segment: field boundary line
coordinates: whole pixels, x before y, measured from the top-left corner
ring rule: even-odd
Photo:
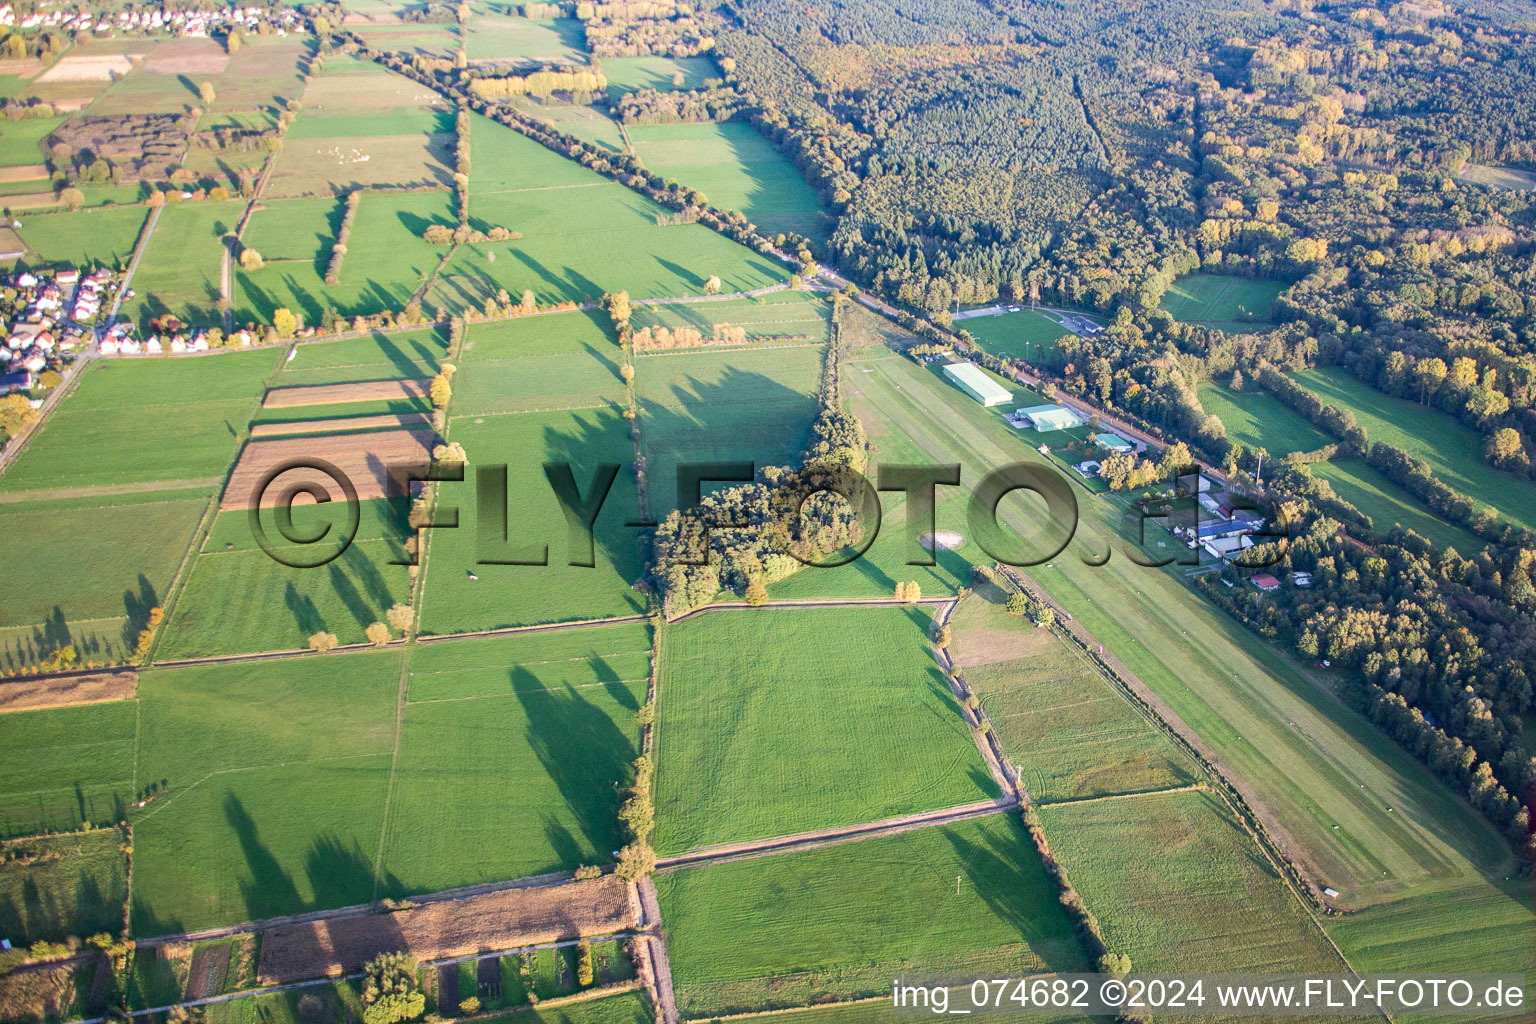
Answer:
[[[401,651],[394,728],[394,737],[391,754],[390,770],[387,784],[385,801],[381,817],[380,835],[375,857],[372,899],[378,901],[379,891],[392,802],[396,781],[403,737],[403,720],[408,701],[408,691],[410,679],[410,663],[409,650]]]
[[[967,707],[965,701],[975,696],[947,650],[938,646],[935,635],[930,637],[931,648],[936,662],[944,673],[950,690],[957,700],[963,721],[969,726],[974,743],[1002,792],[1011,793],[1015,802],[1021,806],[1030,803],[1030,797],[1016,771],[1012,769],[990,720],[977,697],[975,709]],[[954,610],[966,597],[952,598],[940,607],[932,622],[933,635],[946,628],[950,617]]]
[[[1041,799],[1034,802],[1036,807],[1068,807],[1103,802],[1125,800],[1190,792],[1211,792],[1211,787],[1202,781],[1181,786],[1150,790],[1055,800]]]
[[[783,1016],[824,1009],[832,1009],[878,1003],[885,1004],[889,997],[883,995],[857,999],[751,1011],[724,1015],[715,1015],[683,1019],[679,1024],[696,1024],[696,1022],[721,1022],[754,1019],[772,1016]]]
[[[951,595],[920,598],[915,601],[893,598],[846,598],[771,600],[761,605],[750,605],[743,601],[732,601],[718,602],[696,608],[666,621],[671,624],[711,612],[739,610],[818,608],[855,607],[899,607],[913,605],[939,605],[957,600]]]
[[[668,873],[702,866],[819,848],[925,828],[941,826],[1007,812],[1021,805],[1013,796],[1001,796],[993,799],[846,826],[833,827],[758,840],[696,848],[674,856],[657,859],[657,873]]]

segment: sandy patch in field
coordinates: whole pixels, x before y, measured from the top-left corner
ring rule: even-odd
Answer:
[[[257,488],[272,469],[306,458],[318,458],[331,464],[351,482],[360,501],[392,496],[400,489],[391,485],[391,474],[411,470],[418,476],[430,462],[431,448],[437,437],[433,431],[392,430],[379,432],[252,442],[245,446],[232,472],[221,502],[221,509],[249,509],[258,498]],[[263,506],[272,506],[295,485],[315,484],[334,501],[346,500],[341,484],[321,470],[297,467],[274,478],[259,496]]]
[[[406,950],[422,962],[594,935],[610,934],[634,926],[637,917],[627,884],[612,874],[598,879],[492,893],[458,900],[432,903],[405,911],[277,927],[262,934],[258,983],[273,984],[346,973],[360,969],[366,961],[383,952]]]
[[[919,542],[925,549],[932,551],[937,549],[948,550],[956,550],[964,545],[964,535],[954,531],[941,530],[930,533],[925,533],[919,538]]]
[[[354,430],[373,430],[396,427],[427,427],[431,418],[425,413],[405,414],[385,414],[347,419],[334,419],[258,424],[252,427],[251,436],[256,437],[291,434],[323,434]]]
[[[118,671],[76,676],[17,680],[0,683],[0,713],[107,702],[129,699],[136,694],[137,674],[133,671]]]
[[[371,381],[329,385],[274,388],[267,392],[263,402],[263,408],[279,408],[385,400],[417,399],[428,396],[430,379],[409,379],[403,380]]]
[[[43,64],[39,59],[33,58],[0,60],[0,75],[15,75],[25,78],[29,78],[42,70]]]
[[[45,179],[49,177],[48,167],[42,164],[35,164],[0,168],[0,182],[9,182]]]
[[[183,39],[162,44],[144,63],[145,70],[153,74],[216,75],[223,73],[229,61],[229,56],[222,45],[207,39]]]
[[[133,66],[131,57],[140,55],[71,55],[62,58],[47,70],[37,77],[36,83],[73,82],[92,82],[111,81],[116,76],[125,75]]]

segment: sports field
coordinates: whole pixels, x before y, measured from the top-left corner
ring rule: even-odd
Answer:
[[[51,830],[73,830],[85,822],[102,823],[124,820],[134,787],[135,703],[115,702],[66,708],[9,713],[0,716],[0,836],[32,835]]]
[[[1348,969],[1319,928],[1215,797],[1205,792],[1184,792],[1044,807],[1038,812],[1052,847],[1089,909],[1099,918],[1108,947],[1129,956],[1137,972],[1170,973],[1187,971],[1338,972]]]
[[[907,972],[1011,976],[1030,971],[1084,971],[1076,938],[1030,841],[1011,813],[971,822],[813,850],[668,873],[656,878],[680,1012],[692,1018],[888,992],[893,976]]]
[[[628,127],[637,154],[648,169],[705,193],[713,207],[741,212],[768,237],[789,231],[824,241],[830,228],[821,215],[822,206],[818,196],[794,166],[748,123],[711,123]]]
[[[658,513],[677,507],[677,463],[682,462],[753,462],[757,467],[795,464],[810,437],[810,429],[817,412],[816,395],[826,348],[821,344],[800,343],[783,347],[769,345],[759,349],[673,351],[648,354],[636,359],[635,387],[643,451],[647,459],[649,506]]]
[[[1231,332],[1267,329],[1271,322],[1270,307],[1275,299],[1289,286],[1287,282],[1203,273],[1190,274],[1175,281],[1164,295],[1160,306],[1180,321],[1197,323]]]
[[[1316,477],[1327,480],[1337,494],[1371,518],[1376,532],[1385,535],[1397,524],[1413,530],[1440,547],[1453,547],[1466,558],[1483,549],[1485,543],[1467,530],[1448,523],[1432,513],[1415,497],[1374,469],[1361,458],[1348,458],[1312,464],[1308,470]]]
[[[405,706],[383,850],[383,869],[395,894],[432,892],[455,886],[529,876],[607,862],[623,841],[616,813],[619,799],[614,781],[628,782],[629,765],[638,754],[639,726],[634,715],[645,698],[649,664],[649,631],[643,624],[579,631],[423,645],[410,652],[409,703]]]
[[[0,493],[155,482],[203,481],[223,475],[279,356],[271,350],[227,353],[201,358],[177,360],[103,361],[90,366],[74,391],[66,397],[0,482]]]
[[[1294,452],[1314,451],[1332,443],[1331,439],[1254,382],[1239,394],[1223,384],[1203,383],[1198,388],[1198,397],[1206,413],[1217,417],[1226,429],[1228,439],[1254,449],[1262,448],[1276,459]]]
[[[1002,590],[985,583],[959,605],[949,621],[954,637],[950,653],[962,671],[1036,804],[1155,790],[1190,784],[1200,778],[1198,769],[1099,673],[1087,658],[1054,633],[1004,611]]]
[[[929,611],[923,608],[774,609],[707,613],[666,628],[661,645],[662,688],[656,788],[658,853],[673,854],[700,846],[765,838],[949,807],[997,796],[997,791],[928,646]],[[696,771],[701,763],[715,766],[709,774]]]
[[[1051,366],[1058,341],[1071,334],[1056,319],[1041,312],[1025,309],[1017,313],[966,318],[955,325],[969,332],[984,350],[1002,358],[1019,359],[1041,366]]]
[[[1383,442],[1403,449],[1415,458],[1429,464],[1436,479],[1480,503],[1493,506],[1506,519],[1526,529],[1536,530],[1536,483],[1495,469],[1482,459],[1483,441],[1477,433],[1437,410],[1379,393],[1340,368],[1315,368],[1295,375],[1297,380],[1327,402],[1352,411],[1371,442]]]
[[[1373,726],[1347,711],[1308,675],[1315,670],[1276,656],[1273,648],[1235,622],[1218,615],[1174,573],[1140,568],[1118,551],[1097,569],[1070,554],[1029,571],[1035,579],[1205,741],[1221,751],[1222,763],[1241,780],[1292,853],[1315,876],[1341,891],[1344,906],[1364,906],[1421,887],[1502,868],[1508,849],[1489,827]],[[978,479],[984,467],[1040,458],[997,417],[908,360],[873,350],[846,369],[844,379],[858,382],[853,407],[868,422],[889,421],[890,428],[905,432],[930,460],[962,463],[963,480]],[[1074,550],[1100,556],[1118,532],[1123,509],[1117,501],[1082,502]]]

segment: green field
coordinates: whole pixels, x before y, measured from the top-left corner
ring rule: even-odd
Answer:
[[[1529,980],[1530,965],[1536,953],[1536,905],[1528,880],[1495,882],[1478,881],[1440,891],[1434,891],[1345,916],[1330,918],[1325,927],[1355,968],[1362,973],[1444,975],[1476,973],[1527,974],[1526,1003],[1529,1007],[1536,985]],[[1508,1013],[1477,1018],[1459,1014],[1455,1020],[1509,1020]],[[1411,1015],[1398,1015],[1399,1020],[1429,1019]]]
[[[0,865],[0,930],[17,947],[41,940],[59,942],[70,936],[81,937],[104,932],[119,934],[123,927],[128,890],[124,835],[118,830],[110,828],[88,833],[77,833],[10,843],[0,848],[11,859]]]
[[[1327,480],[1337,494],[1371,518],[1376,532],[1385,535],[1397,524],[1413,530],[1440,547],[1453,547],[1466,558],[1482,550],[1486,543],[1466,530],[1448,523],[1433,514],[1414,497],[1370,466],[1363,459],[1349,458],[1312,464],[1308,470],[1316,477]]]
[[[595,300],[606,292],[625,290],[635,299],[699,295],[709,277],[720,276],[724,292],[746,291],[786,280],[787,271],[700,224],[656,225],[664,208],[507,128],[476,115],[472,120],[471,224],[486,229],[500,225],[523,235],[515,241],[461,246],[428,296],[430,304],[451,309],[478,308],[501,288],[515,297],[530,288],[541,303],[566,300]]]
[[[447,333],[445,329],[429,328],[402,332],[376,332],[367,336],[330,341],[314,341],[297,346],[294,356],[281,365],[273,386],[305,386],[389,379],[424,379],[436,375],[447,355]]]
[[[127,496],[117,503],[110,499],[0,504],[0,529],[6,537],[28,537],[38,550],[55,553],[49,558],[16,558],[8,569],[8,586],[0,600],[0,628],[30,627],[30,642],[13,649],[10,637],[0,655],[0,667],[14,669],[71,642],[85,661],[118,661],[129,655],[151,609],[162,604],[211,495],[212,488]]]
[[[1407,400],[1390,397],[1362,383],[1340,368],[1316,368],[1297,374],[1296,379],[1326,402],[1351,411],[1372,442],[1386,443],[1405,450],[1416,459],[1428,463],[1436,480],[1480,503],[1493,506],[1506,519],[1526,529],[1536,531],[1536,483],[1492,468],[1483,459],[1481,436],[1445,414]]]
[[[28,254],[22,261],[28,265],[65,264],[76,266],[104,265],[113,267],[126,266],[145,221],[147,210],[143,208],[108,208],[44,214],[25,214],[18,218],[21,223],[18,233],[27,246]]]
[[[1348,969],[1318,927],[1216,798],[1204,792],[1182,792],[1041,808],[1040,816],[1053,850],[1090,910],[1099,918],[1108,948],[1128,955],[1137,972],[1166,973],[1194,971],[1337,972]]]
[[[635,714],[644,698],[649,667],[647,627],[642,625],[419,646],[410,654],[410,701],[404,712],[399,759],[394,778],[383,857],[384,870],[395,894],[428,892],[610,862],[610,852],[624,844],[616,813],[619,799],[614,780],[627,780],[628,766],[638,754],[639,730]]]
[[[438,505],[458,507],[460,528],[432,530],[422,603],[421,631],[440,634],[518,625],[633,615],[644,611],[645,599],[631,587],[644,572],[634,530],[624,526],[638,515],[628,424],[617,408],[453,418],[448,437],[463,444],[470,459],[465,484],[443,484]],[[569,463],[581,494],[587,494],[599,463],[618,463],[620,469],[595,523],[593,549],[572,548],[563,513],[542,467],[544,462]],[[494,520],[486,520],[486,544],[479,543],[480,525],[473,488],[476,465],[507,465],[508,494],[506,532]],[[481,559],[536,559],[547,556],[548,565],[481,564]],[[466,383],[474,371],[468,364],[455,380],[456,387]],[[591,556],[595,566],[570,565]]]
[[[702,88],[705,80],[719,75],[709,57],[676,57],[654,56],[604,58],[601,63],[610,96],[616,98],[624,93],[643,88],[665,91],[681,88],[690,90]]]
[[[1117,550],[1102,567],[1090,567],[1074,554],[1102,556],[1120,529],[1124,507],[1117,498],[1079,503],[1081,518],[1071,552],[1029,573],[1222,757],[1223,765],[1255,791],[1273,828],[1284,834],[1289,850],[1313,876],[1343,892],[1343,906],[1364,906],[1430,885],[1504,869],[1508,847],[1481,819],[1384,735],[1329,696],[1311,667],[1296,665],[1238,623],[1216,613],[1175,573],[1142,569]],[[857,384],[854,406],[876,437],[889,430],[905,432],[929,461],[962,463],[962,480],[976,480],[989,467],[1040,458],[998,417],[905,358],[874,350],[850,363],[844,378]]]
[[[1270,308],[1275,299],[1290,285],[1286,282],[1236,277],[1200,272],[1181,278],[1174,282],[1162,298],[1161,307],[1180,321],[1196,323],[1230,332],[1250,330],[1266,330],[1272,322]]]
[[[1291,453],[1314,451],[1332,443],[1331,439],[1254,382],[1239,395],[1225,385],[1204,382],[1198,388],[1198,397],[1206,413],[1217,417],[1226,429],[1228,439],[1254,449],[1262,448],[1276,459]]]
[[[795,167],[773,145],[748,124],[737,122],[630,127],[628,131],[636,152],[647,168],[704,193],[713,207],[741,212],[767,236],[791,232],[824,241],[830,229],[818,196]]]
[[[534,19],[510,15],[481,14],[472,19],[466,43],[468,57],[472,59],[491,58],[500,61],[519,60],[536,64],[551,63],[580,63],[584,58],[584,37],[581,23],[573,18]]]
[[[524,98],[517,102],[517,108],[532,117],[545,122],[559,131],[614,153],[624,152],[625,147],[624,139],[616,122],[596,108],[559,103],[543,104]]]
[[[44,157],[40,143],[64,121],[63,117],[50,118],[34,118],[18,120],[6,120],[0,127],[0,166],[19,166],[43,163]]]
[[[132,283],[137,297],[123,301],[122,318],[138,322],[142,330],[148,328],[149,320],[169,313],[197,326],[219,323],[220,278],[224,248],[223,237],[234,231],[245,209],[244,200],[178,203],[164,208],[146,246]]]
[[[383,620],[391,605],[408,601],[410,589],[405,565],[390,563],[406,561],[400,529],[369,531],[384,539],[371,539],[363,533],[336,559],[318,568],[290,568],[254,546],[246,509],[221,510],[168,619],[156,658],[174,659],[307,648],[308,637],[319,632],[333,633],[342,644],[362,642],[368,625]],[[377,527],[379,516],[370,515],[369,522]],[[300,552],[294,558],[313,556],[314,552]],[[386,502],[369,503],[382,510]]]
[[[136,935],[160,934],[366,901],[371,897],[395,732],[395,708],[402,675],[402,652],[388,651],[235,666],[150,671],[140,676],[137,775],[141,787],[159,784],[161,794],[133,818],[135,845],[132,911]]]
[[[224,474],[279,355],[269,350],[225,353],[195,359],[104,361],[93,364],[0,481],[0,491],[6,492],[158,482],[206,481]]]
[[[468,332],[463,373],[454,377],[454,412],[464,417],[568,409],[609,408],[626,404],[626,393],[619,367],[620,352],[604,313],[572,312],[472,326]]]
[[[360,201],[336,286],[325,285],[324,275],[329,259],[329,240],[323,256],[317,249],[311,258],[299,258],[271,263],[252,273],[236,268],[233,300],[236,321],[268,321],[274,309],[285,306],[313,325],[329,306],[345,317],[404,307],[448,251],[425,241],[421,235],[430,224],[454,224],[451,195],[447,191],[366,193]],[[298,232],[294,242],[314,236],[318,246],[320,225],[304,212],[314,208],[311,200],[270,203],[266,212],[280,217],[288,231]]]
[[[1025,309],[1017,313],[968,318],[958,322],[957,326],[969,332],[985,351],[1005,359],[1019,359],[1041,366],[1051,365],[1058,341],[1071,334],[1056,319],[1041,312]]]
[[[778,340],[824,342],[828,339],[831,311],[824,297],[814,293],[798,291],[778,291],[747,299],[684,302],[634,308],[631,320],[634,329],[663,326],[670,330],[686,327],[699,331],[707,339],[713,337],[717,326],[733,326],[745,329],[749,343],[761,340]]]
[[[660,720],[657,760],[657,850],[668,855],[705,845],[760,839],[959,805],[996,796],[997,791],[928,646],[929,612],[924,608],[767,609],[708,613],[669,627],[662,638]]]
[[[125,701],[56,709],[17,712],[0,715],[0,831],[0,835],[27,835],[49,830],[71,830],[85,822],[104,823],[124,820],[133,789],[136,704]]]
[[[1035,803],[1043,803],[1147,791],[1189,784],[1199,778],[1197,767],[1116,691],[1087,658],[1050,630],[1036,628],[1028,619],[1011,616],[1003,608],[1004,593],[988,583],[962,602],[950,619],[954,640],[950,652],[971,687]]]
[[[659,515],[677,506],[677,466],[679,462],[753,462],[757,467],[798,464],[817,413],[816,396],[825,355],[824,345],[802,343],[784,347],[769,345],[756,349],[671,351],[642,355],[636,359],[635,387],[643,452],[647,460],[648,496],[651,509]]]
[[[1032,845],[1012,814],[825,848],[663,874],[656,879],[680,1011],[689,1018],[889,992],[892,977],[908,972],[1014,976],[1032,971],[1083,971],[1079,945]]]

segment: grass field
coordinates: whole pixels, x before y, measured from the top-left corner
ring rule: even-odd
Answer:
[[[247,510],[220,511],[165,627],[157,658],[173,659],[306,648],[309,635],[330,631],[343,643],[363,642],[366,626],[383,620],[392,604],[408,601],[410,590],[406,567],[401,563],[407,558],[400,541],[402,531],[380,527],[380,515],[372,514],[363,522],[374,528],[362,533],[338,558],[319,568],[290,568],[253,545]],[[307,558],[315,554],[301,549],[292,552],[295,558]],[[263,521],[274,540],[272,521],[265,512]],[[373,510],[383,511],[386,501],[369,502]],[[340,529],[345,521],[325,516]]]
[[[1396,523],[1413,530],[1440,547],[1453,547],[1466,558],[1483,549],[1485,543],[1468,531],[1448,523],[1433,514],[1414,497],[1370,466],[1363,459],[1349,458],[1312,464],[1309,469],[1314,476],[1328,481],[1338,495],[1372,518],[1374,529],[1384,536]]]
[[[282,364],[273,386],[307,386],[391,379],[425,379],[437,374],[447,354],[447,333],[445,329],[428,328],[414,331],[382,333],[376,332],[364,337],[300,344],[292,359]]]
[[[1178,320],[1197,323],[1231,332],[1266,329],[1272,323],[1270,308],[1274,300],[1289,286],[1287,282],[1203,273],[1189,275],[1174,282],[1163,296],[1161,306]]]
[[[1197,767],[1115,690],[1086,657],[1048,629],[1037,629],[1027,619],[1010,616],[1003,607],[1004,592],[987,583],[966,599],[949,619],[954,638],[950,652],[988,716],[1007,755],[1019,769],[1026,787],[1036,803],[1142,792],[1188,784],[1200,778]]]
[[[552,410],[622,407],[627,398],[619,367],[620,352],[604,313],[572,312],[470,327],[466,347],[465,372],[455,378],[454,412],[465,417]]]
[[[581,63],[584,59],[584,36],[581,23],[573,18],[533,19],[509,15],[482,14],[472,18],[466,44],[469,59],[517,60],[535,64],[552,63]]]
[[[360,201],[337,286],[323,283],[330,250],[314,258],[272,263],[253,273],[235,269],[234,302],[236,321],[268,321],[274,309],[286,306],[309,323],[317,323],[328,306],[345,316],[403,308],[445,256],[447,249],[428,243],[420,236],[430,224],[454,224],[449,191],[368,193]],[[269,204],[268,212],[279,215],[289,231],[300,232],[294,239],[307,239],[320,228],[312,216],[305,216],[306,205],[292,206],[287,202]]]
[[[53,552],[52,557],[14,558],[7,574],[9,584],[0,600],[0,627],[31,627],[31,643],[18,650],[8,643],[0,656],[0,665],[11,670],[67,643],[76,643],[82,660],[115,661],[128,656],[153,607],[161,605],[211,495],[211,488],[127,496],[123,501],[0,503],[0,532],[9,537],[28,537],[37,551]],[[110,646],[101,650],[86,638],[97,633],[97,626]]]
[[[382,865],[396,894],[427,892],[608,862],[623,840],[616,813],[619,798],[614,781],[627,781],[628,765],[638,755],[639,727],[634,714],[644,700],[649,666],[647,627],[642,625],[419,646],[410,654],[410,704],[405,708],[399,758],[393,784]]]
[[[1137,972],[1172,973],[1181,971],[1336,972],[1348,969],[1317,926],[1217,800],[1204,792],[1183,792],[1041,808],[1040,816],[1053,850],[1086,903],[1100,921],[1109,949],[1128,955]]]
[[[962,327],[973,336],[984,350],[1002,358],[1019,359],[1041,366],[1051,366],[1053,354],[1060,339],[1071,334],[1051,317],[1037,311],[1025,309],[1017,313],[969,318],[958,322],[957,326]]]
[[[76,707],[11,713],[0,716],[0,836],[27,835],[49,830],[71,830],[88,821],[98,823],[124,820],[132,791],[136,705],[132,702],[116,702]]]
[[[888,992],[892,977],[906,973],[978,974],[989,978],[1044,970],[1083,971],[1080,949],[1032,845],[1012,814],[807,851],[659,875],[657,884],[680,1012],[692,1018]]]
[[[41,940],[54,941],[106,932],[116,934],[122,931],[128,890],[124,836],[118,829],[32,839],[6,845],[3,852],[15,858],[0,865],[0,929],[17,947]]]
[[[1493,506],[1506,519],[1526,529],[1536,531],[1536,483],[1495,469],[1482,459],[1482,437],[1449,416],[1407,400],[1390,397],[1362,383],[1340,368],[1315,368],[1296,375],[1296,379],[1326,402],[1351,411],[1370,440],[1400,447],[1416,458],[1429,464],[1436,479],[1480,503]]]
[[[780,339],[824,342],[828,339],[831,309],[823,297],[814,293],[791,291],[778,291],[747,299],[684,302],[634,308],[630,322],[636,331],[644,327],[664,326],[673,331],[684,326],[698,330],[707,338],[712,337],[717,325],[745,328],[749,341]]]
[[[0,490],[6,493],[62,487],[89,487],[157,481],[200,481],[223,474],[279,356],[270,350],[226,353],[186,360],[99,361],[91,367],[0,481]]]
[[[51,118],[35,118],[19,120],[6,120],[0,130],[0,166],[20,166],[40,163],[44,159],[40,143],[63,122],[64,117]]]
[[[830,230],[818,196],[790,162],[749,124],[739,122],[629,127],[628,131],[636,152],[648,169],[704,192],[712,206],[744,213],[767,236],[790,231],[824,241]]]
[[[1418,888],[1504,869],[1509,850],[1488,826],[1391,741],[1328,695],[1308,669],[1291,662],[1241,625],[1216,613],[1174,573],[1141,568],[1118,552],[1096,569],[1073,554],[1102,555],[1120,529],[1124,508],[1117,499],[1081,504],[1074,549],[1029,573],[1221,755],[1224,766],[1242,780],[1290,851],[1314,876],[1342,891],[1343,906],[1362,906],[1395,898]],[[908,360],[875,350],[847,366],[845,380],[857,383],[851,402],[874,436],[898,430],[930,461],[962,463],[962,480],[976,480],[989,467],[1040,458],[997,417]]]
[[[428,633],[449,633],[508,626],[639,614],[646,607],[642,595],[631,588],[644,572],[633,529],[624,526],[638,515],[628,425],[616,408],[455,418],[450,425],[449,439],[463,443],[470,460],[465,484],[443,484],[438,508],[458,507],[460,528],[432,530],[422,605],[421,629]],[[595,523],[593,549],[572,548],[563,513],[541,465],[546,462],[568,463],[581,493],[587,495],[599,463],[617,463],[620,469]],[[480,523],[473,489],[476,465],[508,465],[507,533],[493,519]],[[535,559],[545,554],[548,565],[481,564],[480,559]],[[454,383],[466,386],[474,369],[467,364]],[[590,554],[595,566],[570,565],[571,559],[585,560]],[[483,544],[476,535],[483,529],[488,531]]]
[[[1325,923],[1328,931],[1356,969],[1364,973],[1403,974],[1527,973],[1536,951],[1536,907],[1529,881],[1506,881],[1494,883],[1478,881],[1368,909],[1359,914],[1333,918]],[[1508,1020],[1508,1014],[1476,1018],[1471,1015],[1457,1015],[1456,1020]],[[1530,1006],[1534,986],[1529,981],[1526,987],[1526,1006]],[[1411,1015],[1399,1015],[1397,1019],[1429,1019]]]
[[[998,795],[927,642],[930,614],[923,608],[796,609],[714,612],[668,627],[662,639],[656,848],[671,855],[698,846],[758,839],[942,808]]]
[[[67,264],[74,266],[106,265],[111,267],[126,266],[145,220],[148,210],[141,208],[109,208],[74,212],[22,215],[18,232],[29,250],[22,262],[28,265]]]
[[[452,310],[480,306],[501,287],[516,296],[531,288],[540,302],[596,299],[605,292],[627,290],[634,299],[699,295],[710,276],[720,276],[724,292],[753,290],[788,278],[787,271],[701,225],[656,226],[656,218],[666,211],[648,199],[602,177],[512,131],[477,115],[472,121],[471,223],[478,227],[504,226],[523,235],[513,242],[471,244],[460,247],[429,295],[429,302]]]
[[[611,57],[602,59],[602,68],[608,83],[608,95],[615,98],[627,92],[643,88],[667,91],[677,88],[688,89],[700,89],[707,78],[719,76],[709,57],[687,57],[643,56],[639,57]]]
[[[150,319],[170,313],[191,324],[214,325],[221,319],[217,310],[224,245],[222,237],[234,231],[246,206],[243,201],[181,203],[164,208],[135,273],[132,286],[137,296],[124,302],[120,313],[126,319],[136,321],[146,330]]]
[[[236,666],[153,671],[139,678],[138,785],[160,785],[161,794],[133,818],[135,840],[133,917],[136,934],[158,934],[367,901],[371,896],[395,727],[394,714],[402,670],[402,652],[388,651]]]
[[[486,1024],[652,1024],[656,1017],[648,998],[643,992],[634,992],[558,1006],[518,1010],[486,1019]]]
[[[1216,416],[1226,429],[1228,439],[1254,449],[1263,448],[1276,459],[1294,452],[1314,451],[1331,443],[1331,439],[1255,383],[1239,394],[1222,384],[1206,383],[1198,387],[1198,397],[1206,413]]]
[[[616,122],[596,108],[559,103],[541,103],[525,98],[517,103],[518,110],[547,123],[560,131],[614,153],[624,152],[625,147],[624,139]]]
[[[810,429],[817,413],[817,393],[825,350],[823,345],[803,343],[785,347],[767,345],[760,349],[669,351],[637,357],[635,384],[643,453],[647,459],[649,506],[657,516],[677,506],[677,466],[679,462],[751,462],[758,466],[796,464],[810,437]]]

